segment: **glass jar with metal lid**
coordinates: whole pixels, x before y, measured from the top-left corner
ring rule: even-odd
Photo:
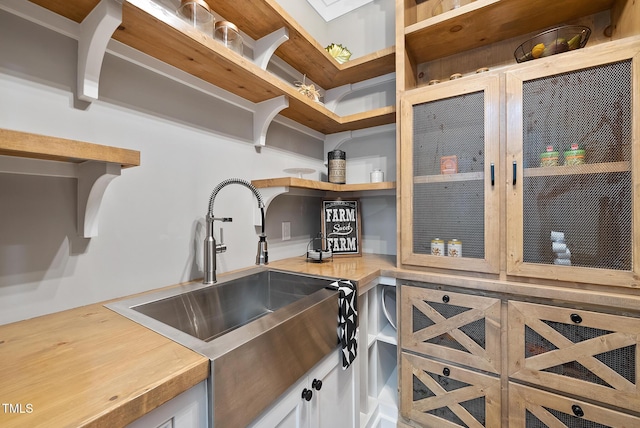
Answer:
[[[180,6],[177,10],[177,15],[190,24],[195,28],[205,33],[210,37],[213,37],[213,31],[215,19],[208,4],[203,0],[181,0]]]
[[[227,21],[220,21],[215,24],[214,38],[227,47],[241,55],[243,54],[243,39],[236,25]]]

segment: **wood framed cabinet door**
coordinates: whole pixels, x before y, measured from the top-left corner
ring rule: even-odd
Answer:
[[[631,38],[522,64],[506,71],[507,130],[507,274],[573,282],[629,287],[640,287],[639,241],[633,238],[640,226],[638,195],[639,183],[640,100],[640,38]]]
[[[400,148],[401,174],[401,262],[405,265],[423,266],[481,272],[495,273],[499,272],[499,206],[500,194],[499,165],[500,77],[494,72],[416,89],[405,93],[401,100],[401,144]],[[430,243],[437,238],[443,241],[441,250],[432,252]],[[449,245],[449,241],[459,241],[460,247]]]
[[[640,412],[640,392],[638,386],[638,375],[640,371],[640,355],[638,347],[640,336],[640,318],[568,308],[521,302],[509,301],[508,306],[508,373],[510,379],[526,382],[546,388],[613,406]]]
[[[609,427],[630,428],[640,426],[640,418],[586,402],[518,384],[511,382],[509,386],[509,428],[547,427],[551,428],[558,427],[576,428],[593,427]]]
[[[401,293],[401,348],[497,374],[501,373],[500,325],[501,327],[501,300],[494,298],[450,292],[441,290],[403,285]]]
[[[501,428],[501,413],[500,378],[494,377],[408,353],[401,352],[401,412],[403,416],[427,427],[474,427]]]

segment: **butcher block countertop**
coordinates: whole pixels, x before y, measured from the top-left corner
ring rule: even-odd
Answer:
[[[208,359],[98,304],[96,304],[0,326],[0,424],[1,428],[16,427],[122,427],[147,413],[208,377],[209,367]],[[395,257],[364,255],[361,257],[339,258],[320,264],[306,262],[304,257],[272,262],[269,267],[304,273],[356,280],[363,284],[380,275],[381,269],[394,269]]]

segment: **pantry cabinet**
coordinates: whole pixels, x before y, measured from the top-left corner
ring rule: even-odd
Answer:
[[[403,264],[496,273],[499,269],[499,215],[500,187],[499,176],[500,78],[495,72],[480,75],[406,92],[401,99],[401,193],[401,221],[400,225],[401,259]],[[448,240],[461,240],[461,257],[445,256],[450,246]],[[444,253],[431,250],[432,241],[439,238],[444,243]]]
[[[630,38],[436,85],[405,92],[401,101],[401,163],[407,166],[401,169],[401,260],[403,265],[493,273],[524,277],[635,288],[640,284],[640,244],[633,240],[633,231],[640,227],[637,190],[640,186],[640,179],[633,172],[640,163],[640,152],[634,145],[640,135],[640,121],[634,119],[634,112],[640,110],[640,100],[637,96],[640,71],[640,38]],[[462,258],[430,254],[430,244],[435,237],[444,240],[446,255],[449,239],[456,238],[462,242]],[[452,171],[440,166],[450,157],[456,162]]]
[[[640,392],[638,388],[640,312],[637,298],[614,297],[604,293],[573,294],[579,301],[567,299],[568,294],[552,287],[544,287],[544,297],[528,297],[526,287],[487,280],[470,283],[466,278],[435,275],[433,279],[440,277],[443,283],[399,280],[401,300],[400,347],[400,407],[402,417],[420,426],[477,427],[564,427],[575,428],[588,426],[633,427],[639,424]]]
[[[507,272],[513,275],[637,288],[639,284],[640,263],[639,243],[632,238],[640,226],[640,220],[637,191],[640,187],[637,171],[640,159],[637,143],[640,133],[640,123],[637,119],[640,103],[637,95],[640,83],[640,42],[637,38],[602,45],[547,59],[538,65],[535,61],[506,71],[507,115],[507,228]],[[555,159],[546,167],[540,159],[549,152]]]

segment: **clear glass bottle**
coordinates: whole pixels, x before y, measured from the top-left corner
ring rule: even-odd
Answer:
[[[241,55],[243,54],[243,39],[237,27],[233,23],[226,21],[220,21],[215,23],[215,29],[214,33],[215,39],[219,41],[227,47]]]

